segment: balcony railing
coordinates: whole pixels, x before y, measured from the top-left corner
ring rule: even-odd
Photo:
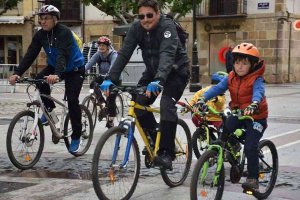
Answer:
[[[246,17],[247,15],[247,0],[202,0],[201,4],[198,7],[196,15],[197,18],[212,18],[241,17]]]

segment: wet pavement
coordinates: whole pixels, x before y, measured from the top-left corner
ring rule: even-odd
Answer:
[[[6,153],[6,132],[11,118],[19,111],[23,110],[27,98],[21,89],[16,94],[4,93],[0,93],[0,185],[0,199],[55,199],[97,199],[96,195],[93,188],[90,174],[93,152],[96,144],[99,138],[106,129],[103,129],[104,124],[98,124],[95,131],[93,141],[90,149],[87,154],[81,157],[74,157],[67,152],[65,144],[61,142],[55,145],[51,142],[50,132],[49,127],[45,129],[46,137],[45,147],[41,158],[33,169],[23,171],[16,168],[10,162]],[[300,98],[300,84],[292,84],[290,85],[268,85],[266,91],[270,109],[269,126],[264,136],[271,139],[275,142],[278,149],[279,159],[279,170],[277,182],[274,190],[268,199],[275,200],[291,199],[298,200],[300,196],[300,160],[298,155],[300,151],[300,116],[299,118],[300,108],[297,106]],[[143,162],[143,157],[141,157],[141,175],[135,192],[132,198],[136,200],[149,199],[189,199],[189,185],[191,172],[183,185],[175,188],[169,188],[163,181],[158,170],[154,169],[145,169]],[[238,199],[255,199],[242,193],[241,184],[232,184],[229,182],[228,171],[223,199],[233,200]],[[195,129],[190,121],[188,116],[182,116],[189,125],[192,133]],[[187,89],[183,95],[189,99],[192,95]],[[82,92],[81,99],[88,94],[86,87]],[[196,161],[194,158],[192,166]]]

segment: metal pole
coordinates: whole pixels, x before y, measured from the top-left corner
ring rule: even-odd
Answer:
[[[195,92],[201,89],[202,87],[199,82],[200,81],[199,77],[200,67],[198,63],[198,52],[197,48],[196,29],[196,0],[193,0],[193,16],[192,20],[193,26],[193,36],[192,34],[193,39],[192,58],[191,75],[190,88],[189,86],[190,92]]]

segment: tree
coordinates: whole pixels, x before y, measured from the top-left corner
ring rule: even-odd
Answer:
[[[133,21],[137,13],[137,8],[138,0],[83,0],[81,1],[87,5],[91,4],[96,7],[100,10],[108,15],[118,18],[122,23],[127,24]],[[156,0],[159,2],[160,6],[163,10],[169,10],[169,14],[170,14],[177,19],[180,17],[184,16],[189,12],[192,10],[193,0]],[[202,0],[195,0],[197,5],[199,5],[200,4]]]
[[[23,0],[0,0],[0,6],[3,5],[3,7],[4,8],[0,9],[0,15],[1,15],[6,12],[8,11],[6,10],[10,10],[17,6],[18,2],[20,2]]]

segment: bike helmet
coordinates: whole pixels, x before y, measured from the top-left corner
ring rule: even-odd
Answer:
[[[260,55],[258,50],[253,44],[249,43],[242,43],[238,45],[232,50],[232,54],[234,55],[235,54],[242,54],[259,59]]]
[[[217,84],[224,78],[228,76],[229,75],[225,72],[220,71],[213,73],[211,77],[211,80],[212,84]]]
[[[101,36],[101,38],[100,36],[97,42],[97,44],[104,44],[108,46],[112,45],[111,44],[111,40],[107,37],[105,36]]]
[[[38,13],[39,16],[47,14],[53,15],[57,17],[58,20],[60,17],[60,12],[55,6],[51,5],[45,5],[41,7]]]

